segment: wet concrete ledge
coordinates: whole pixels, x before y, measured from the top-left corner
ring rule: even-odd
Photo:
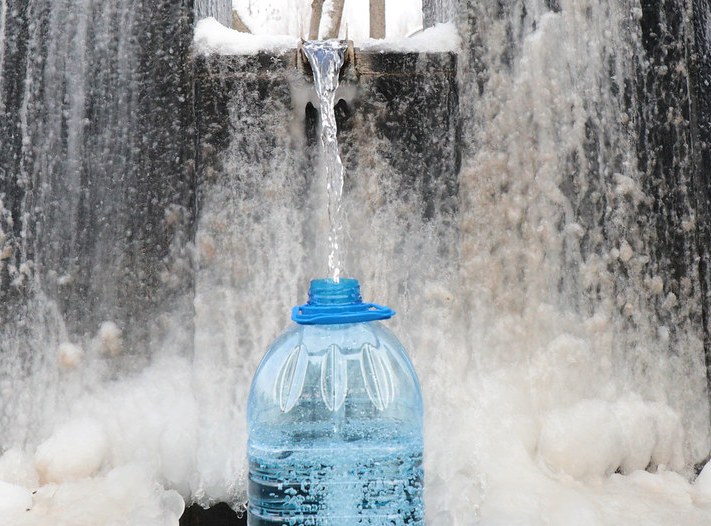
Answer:
[[[350,49],[341,73],[341,79],[352,79],[364,76],[411,77],[416,76],[426,77],[434,75],[457,76],[457,54],[453,52],[408,52]],[[225,78],[235,75],[252,74],[258,76],[283,75],[299,72],[311,79],[311,67],[302,57],[299,48],[277,53],[264,52],[248,55],[212,55],[196,57],[196,77],[198,81],[205,72]]]

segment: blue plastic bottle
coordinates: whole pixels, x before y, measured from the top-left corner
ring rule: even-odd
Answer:
[[[311,281],[308,304],[293,308],[292,318],[296,323],[272,344],[258,368],[251,387],[248,409],[249,502],[248,521],[249,526],[268,525],[339,526],[424,525],[423,504],[423,409],[420,387],[414,368],[397,338],[378,321],[392,317],[395,313],[386,307],[361,302],[358,280],[341,278],[337,283],[331,279]]]

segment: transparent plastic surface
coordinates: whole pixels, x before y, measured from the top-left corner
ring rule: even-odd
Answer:
[[[250,394],[248,412],[249,444],[249,525],[423,525],[422,402],[419,384],[414,368],[397,338],[378,321],[331,325],[294,325],[271,346],[256,372]]]

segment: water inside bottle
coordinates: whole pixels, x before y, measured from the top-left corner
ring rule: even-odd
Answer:
[[[250,503],[250,525],[329,526],[369,525],[376,526],[424,526],[422,447],[422,438],[415,436],[397,436],[396,431],[384,434],[391,436],[377,441],[365,437],[362,432],[344,433],[338,440],[317,438],[328,434],[310,429],[303,442],[296,441],[288,448],[273,445],[281,440],[267,443],[249,442],[250,471],[249,483]]]

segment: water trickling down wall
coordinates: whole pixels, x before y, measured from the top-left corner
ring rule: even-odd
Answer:
[[[23,375],[38,375],[33,390],[37,407],[52,402],[53,391],[62,380],[56,376],[56,346],[67,341],[88,345],[104,321],[106,333],[122,329],[126,356],[114,358],[111,368],[135,367],[146,362],[148,340],[170,332],[190,307],[191,271],[185,248],[192,236],[193,163],[191,90],[188,55],[192,16],[189,6],[167,2],[144,4],[129,2],[7,2],[3,2],[3,59],[0,79],[2,118],[0,189],[3,257],[0,268],[3,325],[2,380],[8,400],[3,404],[3,444],[9,436],[21,437],[28,430],[13,424],[26,409],[13,397],[26,396]],[[160,319],[158,312],[172,314]]]
[[[625,371],[619,387],[634,385],[647,396],[685,405],[689,430],[687,446],[703,457],[709,416],[696,405],[706,399],[702,287],[697,262],[699,252],[695,237],[697,213],[706,213],[698,206],[693,161],[685,57],[687,44],[680,10],[669,2],[661,9],[631,3],[612,7],[561,2],[553,10],[536,2],[490,12],[485,8],[471,9],[469,22],[477,27],[469,49],[472,71],[469,101],[475,103],[467,134],[473,151],[471,169],[464,171],[460,183],[476,185],[472,229],[485,218],[502,222],[490,232],[514,232],[514,237],[503,240],[497,235],[471,250],[504,253],[502,284],[515,294],[510,300],[525,310],[525,301],[560,303],[591,319],[601,317],[613,325],[611,363]],[[482,181],[490,181],[498,198],[492,203],[481,203]],[[522,296],[518,287],[510,289],[511,280],[518,280],[528,293]],[[518,249],[520,266],[510,257]],[[566,48],[558,48],[555,41],[566,41]],[[493,292],[499,300],[507,293]],[[496,21],[481,27],[481,20]]]

